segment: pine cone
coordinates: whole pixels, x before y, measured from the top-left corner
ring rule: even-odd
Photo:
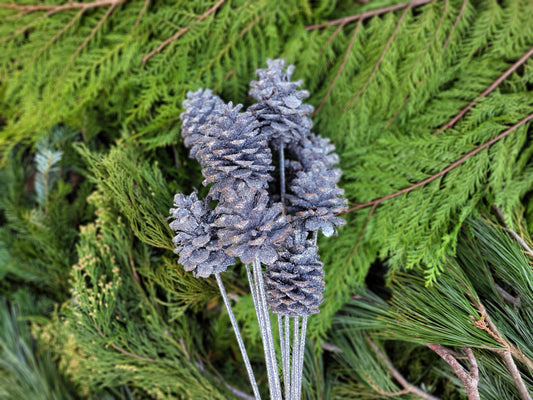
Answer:
[[[265,283],[267,294],[267,301],[273,313],[294,317],[319,313],[319,306],[323,300],[324,280],[323,263],[319,261],[318,248],[311,240],[305,240],[298,243],[294,238],[294,234],[291,234],[284,243],[278,260],[266,270]]]
[[[249,94],[259,102],[248,108],[261,123],[263,133],[268,135],[276,147],[281,141],[285,143],[297,142],[303,139],[312,127],[312,120],[307,116],[313,112],[313,106],[302,103],[302,100],[310,95],[306,90],[296,90],[302,85],[302,81],[289,82],[294,69],[293,65],[288,66],[284,73],[285,60],[280,59],[267,61],[268,69],[258,69],[256,73],[260,80],[250,82],[251,87]]]
[[[319,135],[309,132],[309,134],[301,141],[290,146],[290,151],[294,154],[296,159],[300,161],[305,169],[310,169],[314,161],[322,161],[328,169],[332,169],[334,165],[339,164],[339,159],[338,154],[334,153],[335,147],[331,142],[329,138],[324,138]]]
[[[198,200],[197,194],[193,193],[188,196],[178,193],[174,199],[174,207],[169,210],[174,219],[170,224],[170,228],[179,234],[173,238],[173,243],[177,246],[174,252],[179,254],[179,261],[186,271],[192,271],[195,277],[208,278],[211,274],[225,271],[228,266],[235,264],[235,258],[226,254],[220,244],[216,235],[216,229],[212,224],[215,216],[213,211],[209,208],[208,200]]]
[[[246,181],[249,186],[259,189],[268,187],[268,181],[272,179],[269,172],[273,170],[271,151],[265,138],[258,129],[259,124],[250,112],[239,113],[241,105],[234,107],[230,102],[222,111],[216,122],[207,129],[208,136],[217,138],[215,140],[209,141],[204,148],[198,151],[198,156],[203,167],[202,172],[205,179],[203,183],[207,185],[213,182],[217,183],[211,188],[210,194],[214,199],[220,200],[220,193],[233,184],[234,180]]]
[[[214,95],[210,89],[199,89],[195,92],[187,92],[187,99],[182,103],[185,110],[180,116],[182,123],[182,128],[181,133],[184,140],[184,145],[190,149],[189,157],[198,159],[198,151],[202,148],[206,146],[209,141],[213,139],[208,136],[207,127],[215,123],[217,119],[221,114],[225,104],[218,96]],[[211,132],[216,134],[216,131]]]
[[[295,224],[301,226],[304,230],[311,231],[321,231],[327,237],[331,236],[336,233],[336,227],[346,224],[343,219],[334,215],[345,210],[347,206],[347,201],[343,196],[345,191],[336,185],[341,171],[337,169],[329,170],[322,161],[314,161],[310,169],[298,172],[296,178],[292,180],[290,188],[292,193],[287,193],[287,198],[292,207],[296,212],[294,219]]]
[[[222,199],[217,206],[215,210],[217,217],[214,223],[220,230],[218,234],[221,246],[225,247],[228,254],[238,257],[246,264],[251,262],[255,259],[266,265],[270,265],[275,262],[278,256],[275,245],[285,237],[290,228],[287,218],[282,212],[283,208],[279,202],[269,206],[269,197],[267,191],[262,189],[258,190],[250,187],[244,182],[239,182],[236,186],[227,188]]]

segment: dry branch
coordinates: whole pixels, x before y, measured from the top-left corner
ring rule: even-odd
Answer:
[[[432,2],[436,0],[415,0],[413,1],[399,4],[365,12],[358,14],[318,24],[308,26],[304,29],[308,30],[312,30],[319,29],[331,26],[342,24],[342,25],[359,20],[363,20],[367,18],[391,12],[406,8],[410,8],[419,6],[427,4]]]
[[[367,337],[366,339],[369,344],[378,357],[382,360],[388,369],[391,374],[402,386],[407,392],[412,393],[418,396],[423,399],[428,400],[440,400],[439,398],[432,395],[426,392],[420,388],[408,382],[398,370],[397,370],[389,359],[371,339]]]
[[[33,12],[44,11],[55,13],[61,11],[77,9],[83,9],[85,10],[98,7],[116,6],[127,1],[128,0],[100,0],[89,3],[68,2],[67,4],[57,5],[26,5],[8,4],[0,3],[0,7],[14,10],[19,11],[25,14]]]
[[[442,47],[443,52],[446,48],[450,40],[453,33],[458,25],[459,22],[462,17],[463,14],[466,7],[467,1],[468,0],[463,0],[460,10],[460,11],[448,35]]]
[[[505,137],[518,128],[526,123],[533,118],[533,113],[532,113],[494,138],[484,143],[468,153],[439,172],[424,180],[396,192],[374,200],[369,202],[356,204],[341,214],[348,213],[359,209],[377,205],[389,199],[391,199],[415,189],[421,187],[434,180],[444,175],[451,170],[460,165],[469,158]]]
[[[169,44],[174,41],[180,38],[184,34],[192,27],[198,23],[202,21],[217,10],[226,0],[219,0],[215,5],[210,8],[199,17],[193,22],[185,27],[180,29],[177,33],[172,36],[164,41],[155,49],[146,54],[142,59],[142,63],[145,64],[152,56],[161,51]]]
[[[427,344],[428,347],[435,352],[448,363],[453,370],[455,374],[461,381],[464,387],[469,400],[479,400],[480,397],[478,389],[479,379],[479,373],[477,361],[471,349],[466,347],[463,349],[467,355],[470,365],[470,372],[467,372],[454,356],[451,351],[451,350],[444,346],[436,344]]]

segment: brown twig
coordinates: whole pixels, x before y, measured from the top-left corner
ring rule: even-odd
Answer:
[[[480,397],[478,389],[479,379],[479,371],[477,361],[471,349],[467,347],[463,348],[463,349],[467,355],[470,365],[470,372],[467,372],[465,369],[452,354],[450,349],[444,346],[436,344],[427,344],[427,346],[436,353],[450,365],[456,375],[461,381],[464,387],[469,400],[479,400]]]
[[[340,24],[330,36],[327,41],[325,45],[325,47],[328,47],[344,27],[345,26],[344,24]],[[321,52],[324,50],[322,49],[319,51]]]
[[[519,243],[528,254],[531,257],[533,257],[533,250],[519,234],[507,226],[506,222],[505,221],[505,217],[503,213],[496,205],[492,205],[492,207],[495,211],[502,224],[504,225],[504,229]]]
[[[326,94],[318,107],[314,112],[312,116],[316,115],[324,105],[329,97],[337,81],[345,67],[347,60],[353,46],[356,37],[362,24],[362,20],[359,21],[355,28],[344,56],[344,58],[335,77],[329,86]]]
[[[401,25],[407,13],[411,8],[410,3],[404,10],[391,36],[387,42],[371,74],[363,86],[352,100],[343,110],[344,112],[352,106],[360,97],[366,89],[377,72],[383,60],[395,37],[398,32]]]
[[[502,297],[504,300],[515,307],[519,307],[520,303],[520,298],[519,296],[515,297],[509,293],[499,285],[495,283],[495,287],[497,291]]]
[[[412,393],[426,400],[440,400],[439,398],[432,395],[426,392],[420,388],[408,382],[398,370],[394,366],[390,360],[368,336],[366,339],[369,344],[378,357],[382,360],[388,369],[391,375],[410,393]]]
[[[436,0],[415,0],[413,1],[399,4],[365,12],[358,14],[318,24],[308,26],[304,29],[311,30],[320,29],[326,27],[342,24],[346,24],[354,21],[361,20],[386,13],[395,11],[409,7],[410,8],[419,6],[427,4]]]
[[[430,182],[444,175],[451,170],[460,165],[469,158],[500,140],[508,135],[516,129],[523,125],[533,118],[533,113],[532,113],[494,138],[484,143],[468,153],[439,172],[424,180],[396,192],[374,200],[364,203],[356,204],[344,212],[343,214],[367,207],[377,205],[387,200],[391,199],[425,185]]]
[[[157,53],[161,52],[167,45],[174,41],[178,39],[184,34],[192,27],[198,23],[202,21],[217,10],[226,0],[219,0],[215,5],[210,8],[205,12],[193,22],[185,27],[180,29],[177,33],[172,36],[164,41],[155,49],[146,54],[142,59],[142,63],[145,64],[151,57]]]
[[[493,350],[500,354],[506,366],[512,377],[516,387],[522,400],[533,400],[528,390],[514,361],[513,356],[519,360],[531,369],[533,369],[533,362],[528,358],[517,348],[509,343],[501,334],[496,326],[492,321],[483,304],[474,303],[481,315],[481,318],[475,322],[475,326],[487,332],[506,348],[503,350]]]
[[[116,350],[124,354],[137,359],[154,363],[158,361],[157,360],[147,357],[139,356],[130,352],[127,351],[122,348],[111,342],[107,343]],[[102,331],[95,325],[94,325],[96,330],[102,338],[106,339],[106,337]]]
[[[496,88],[511,74],[521,65],[529,59],[533,54],[533,46],[517,61],[499,77],[484,91],[479,95],[465,107],[454,117],[450,121],[433,133],[433,135],[437,135],[441,133],[441,132],[450,128],[460,119],[482,98],[486,96],[492,92]]]
[[[8,4],[0,3],[0,7],[14,10],[19,11],[25,14],[33,12],[44,11],[55,13],[61,11],[76,9],[83,9],[85,10],[98,7],[113,6],[123,3],[128,0],[100,0],[89,3],[70,2],[60,5],[26,5]]]
[[[468,0],[463,0],[459,13],[444,43],[442,47],[443,52],[446,48],[451,38],[452,33],[454,32],[464,12]]]

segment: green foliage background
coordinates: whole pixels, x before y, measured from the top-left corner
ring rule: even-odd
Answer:
[[[489,334],[474,327],[467,316],[477,313],[471,301],[462,299],[455,313],[441,313],[449,330],[410,341],[420,324],[392,323],[418,308],[430,310],[442,296],[455,296],[458,290],[452,270],[459,270],[469,281],[474,267],[460,258],[474,217],[497,222],[492,206],[502,211],[506,225],[528,240],[532,224],[533,147],[529,120],[533,117],[533,6],[529,0],[368,1],[220,1],[108,0],[96,7],[80,6],[41,10],[0,8],[0,257],[1,295],[10,311],[1,316],[3,335],[17,335],[17,315],[26,315],[21,340],[40,349],[22,356],[28,373],[41,379],[43,398],[229,398],[233,395],[224,382],[248,391],[241,359],[214,282],[193,279],[177,264],[166,219],[174,193],[200,187],[199,165],[188,158],[179,134],[181,105],[187,91],[208,86],[227,101],[249,104],[248,83],[267,58],[285,58],[296,65],[295,75],[311,93],[309,102],[316,107],[314,131],[333,140],[341,159],[342,184],[352,208],[338,237],[319,241],[326,272],[326,291],[321,313],[310,318],[306,398],[371,398],[399,389],[365,341],[365,334],[384,344],[403,372],[426,389],[450,399],[464,396],[446,368],[423,344],[431,341],[454,347],[497,348]],[[224,275],[262,387],[266,389],[258,331],[242,268],[238,265]],[[499,364],[488,350],[479,350],[485,373],[481,390],[486,398],[514,398],[512,381],[497,381]],[[524,321],[533,313],[525,300],[518,311],[493,310],[513,344],[523,342],[523,333],[511,331],[509,319]],[[528,275],[521,270],[497,275],[524,299],[533,291]],[[364,318],[352,313],[354,295],[372,296],[366,285],[390,303],[375,299]],[[483,287],[471,287],[472,292],[497,304],[490,267]],[[361,14],[369,17],[313,28],[315,24]],[[7,373],[11,381],[28,384],[33,378]],[[345,357],[324,349],[331,343],[344,350]],[[364,328],[340,330],[352,320]],[[0,391],[0,398],[20,398],[19,394]],[[27,0],[10,4],[39,6],[43,3]],[[484,234],[504,241],[498,230]],[[530,271],[528,258],[516,264]],[[468,106],[467,112],[455,121],[454,117]],[[533,351],[526,341],[521,351]],[[450,328],[462,326],[461,336]],[[50,0],[47,5],[70,3]],[[16,349],[4,347],[4,355]],[[414,347],[417,355],[407,359]]]

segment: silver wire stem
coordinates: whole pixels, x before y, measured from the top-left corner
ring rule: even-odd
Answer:
[[[281,141],[279,148],[280,178],[280,184],[281,202],[283,206],[284,211],[285,209],[285,190],[286,192],[285,183],[285,170],[284,149],[284,144],[282,140]]]
[[[297,315],[294,319],[293,338],[292,361],[292,368],[291,375],[292,373],[291,382],[291,399],[296,399],[297,391],[297,380],[298,382],[297,376],[298,366],[297,366],[299,351],[299,334],[298,336],[299,328],[299,318]]]
[[[301,334],[299,350],[298,361],[298,369],[297,396],[295,400],[300,400],[302,392],[303,374],[304,355],[305,351],[306,334],[307,324],[307,320],[308,316],[304,315],[302,318]]]
[[[215,273],[215,275],[219,288],[221,294],[227,310],[229,315],[230,320],[234,330],[241,353],[244,360],[245,365],[253,391],[256,400],[260,400],[261,399],[258,387],[244,343],[241,334],[228,297],[226,291],[219,273]]]

